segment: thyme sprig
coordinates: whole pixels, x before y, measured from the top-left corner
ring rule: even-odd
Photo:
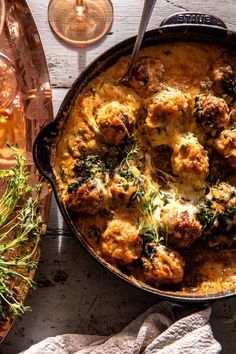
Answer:
[[[144,181],[140,172],[138,169],[139,160],[138,157],[139,152],[139,148],[137,140],[136,139],[125,157],[121,162],[119,168],[119,174],[129,182],[131,182],[133,186],[137,186],[137,190],[132,199],[133,201],[137,200],[138,204],[142,199],[145,195],[145,192],[142,185],[143,185]]]
[[[0,170],[0,180],[9,177],[6,183],[7,185],[6,189],[3,195],[0,200],[0,228],[5,225],[18,205],[22,198],[25,193],[31,192],[31,187],[27,183],[28,172],[25,168],[25,161],[22,155],[18,154],[18,148],[16,147],[10,146],[12,150],[16,152],[16,165],[12,169],[6,170]]]
[[[149,195],[146,197],[141,210],[143,216],[140,223],[139,232],[144,241],[145,244],[151,242],[155,243],[156,244],[164,240],[164,238],[161,231],[160,230],[154,217],[154,213],[155,209],[159,206],[155,203],[155,197],[157,196],[157,192],[155,191],[151,191]]]
[[[15,153],[16,164],[13,168],[5,170],[0,170],[0,177],[5,188],[0,199],[0,322],[9,317],[14,317],[27,311],[29,307],[23,305],[22,300],[26,287],[33,286],[33,282],[30,276],[30,272],[36,265],[35,256],[37,251],[43,224],[39,212],[39,203],[41,188],[41,184],[33,188],[28,184],[28,173],[24,158],[19,152],[18,147],[9,146]]]

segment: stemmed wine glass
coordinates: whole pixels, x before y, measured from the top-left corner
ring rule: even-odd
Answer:
[[[110,0],[50,0],[48,8],[48,17],[51,28],[61,39],[71,44],[82,46],[86,46],[95,42],[102,38],[108,31],[111,25],[113,18],[113,7]]]

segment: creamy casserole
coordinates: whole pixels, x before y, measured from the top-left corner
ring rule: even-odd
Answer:
[[[196,294],[216,293],[226,289],[230,291],[236,289],[235,255],[236,193],[235,180],[236,156],[236,112],[235,55],[224,47],[215,44],[183,43],[178,42],[145,48],[141,51],[133,71],[129,87],[116,83],[125,71],[129,58],[124,57],[89,83],[77,97],[67,116],[57,141],[52,162],[60,195],[75,224],[92,248],[107,262],[135,279],[155,287]]]

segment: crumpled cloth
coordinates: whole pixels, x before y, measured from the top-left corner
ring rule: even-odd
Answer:
[[[209,320],[211,311],[210,307],[181,318],[176,322],[174,312],[178,312],[178,305],[173,305],[167,302],[160,302],[150,308],[130,323],[120,332],[111,336],[83,335],[79,334],[65,334],[48,338],[37,344],[32,346],[20,354],[91,354],[152,354],[156,353],[161,354],[216,354],[220,352],[221,348],[220,344],[214,339]]]

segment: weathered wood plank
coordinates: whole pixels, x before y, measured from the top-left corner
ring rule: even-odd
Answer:
[[[27,302],[32,308],[32,312],[24,316],[22,320],[17,319],[13,328],[2,347],[2,353],[7,354],[17,353],[40,340],[50,336],[62,333],[92,333],[107,334],[118,330],[147,307],[159,299],[150,295],[139,291],[123,283],[100,266],[87,254],[68,230],[54,201],[53,200],[47,235],[44,240],[42,257],[37,276],[38,285],[36,290],[29,295]],[[67,48],[55,38],[49,27],[47,19],[47,8],[49,0],[28,0],[40,32],[49,66],[53,87],[54,112],[56,113],[69,87],[82,69],[97,56],[115,44],[124,39],[136,34],[138,26],[143,0],[113,0],[115,15],[111,33],[101,43],[85,49],[74,48],[76,49]],[[217,0],[213,1],[195,0],[158,0],[148,29],[154,28],[168,15],[185,10],[203,12],[214,14],[222,18],[231,30],[236,30],[236,0]],[[213,327],[214,334],[223,346],[223,353],[234,353],[236,349],[235,335],[236,331],[235,323],[236,299],[230,299],[214,304],[211,320]]]
[[[33,0],[28,0],[29,4],[35,17],[41,36],[43,42],[48,63],[53,86],[58,87],[70,87],[74,80],[85,66],[89,64],[92,60],[115,44],[137,33],[140,15],[141,15],[143,0],[128,0],[130,1],[113,0],[114,10],[114,19],[112,27],[109,34],[101,41],[95,45],[83,49],[79,48],[68,48],[54,36],[50,29],[47,18],[47,9],[48,1],[44,0],[37,1]],[[208,1],[202,1],[191,0],[187,1],[181,0],[159,0],[156,5],[148,29],[152,29],[158,26],[164,18],[176,12],[181,12],[185,10],[212,13],[222,18],[228,25],[230,29],[236,30],[236,8],[234,0],[229,0],[226,2],[222,0]]]
[[[68,89],[64,88],[53,88],[52,92],[52,96],[54,109],[54,116],[55,116],[65,96],[68,91]]]

